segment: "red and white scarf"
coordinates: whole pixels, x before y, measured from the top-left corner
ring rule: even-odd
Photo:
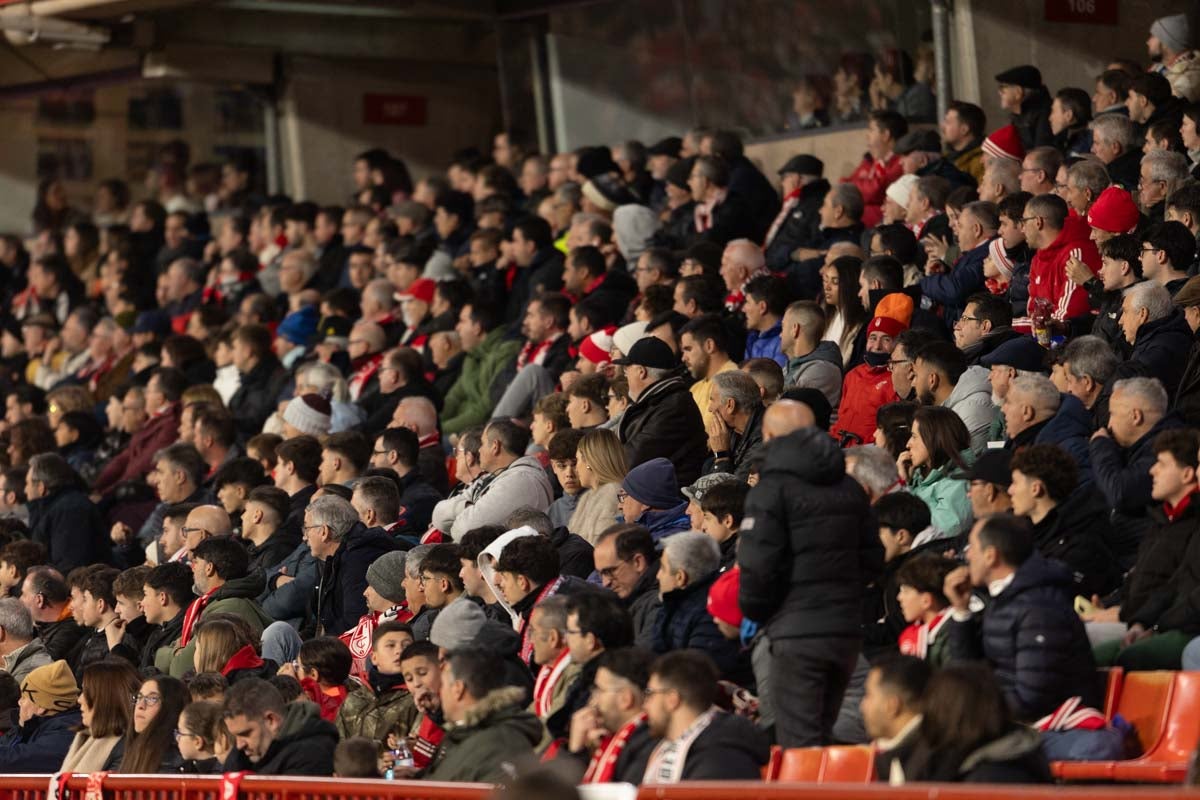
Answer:
[[[1071,730],[1075,729],[1090,730],[1099,730],[1105,728],[1108,723],[1103,713],[1096,709],[1082,706],[1082,700],[1080,696],[1073,696],[1060,705],[1055,711],[1034,723],[1034,727],[1042,732]]]
[[[716,207],[726,199],[727,194],[727,190],[720,190],[712,201],[697,204],[694,210],[694,218],[695,232],[702,233],[712,228],[715,211]]]
[[[182,626],[179,646],[184,647],[191,641],[194,627],[213,594],[217,591],[218,587],[208,591],[203,595],[195,599],[187,608]]]
[[[350,378],[348,385],[352,401],[358,401],[365,386],[380,368],[384,354],[379,353],[367,359]]]
[[[929,623],[915,623],[907,627],[900,635],[898,644],[901,654],[912,656],[922,659],[927,657],[929,647],[933,644],[937,635],[951,617],[948,609],[938,613]]]
[[[397,620],[401,606],[394,606],[383,612],[370,611],[361,617],[356,626],[340,635],[339,639],[347,646],[352,655],[352,675],[365,683],[369,683],[369,671],[368,660],[372,651],[372,640],[375,629],[385,622]]]
[[[414,766],[418,769],[423,769],[429,766],[444,737],[445,731],[426,714],[422,714],[411,749],[413,754]]]
[[[618,760],[633,733],[645,723],[646,717],[644,713],[632,719],[613,735],[604,738],[593,754],[581,783],[607,783],[612,782]]]
[[[524,344],[518,355],[517,364],[518,371],[529,364],[543,365],[549,349],[554,342],[564,334],[560,332],[555,334],[540,342],[536,343],[528,341]]]
[[[643,778],[643,783],[662,784],[672,784],[681,782],[688,753],[693,743],[707,728],[718,713],[723,713],[715,706],[699,716],[678,739],[672,740],[663,739],[655,748],[650,757]]]
[[[555,690],[566,669],[571,663],[569,650],[564,648],[562,652],[552,663],[543,665],[538,673],[535,683],[533,701],[533,710],[536,716],[545,719],[549,716]]]
[[[528,664],[532,656],[533,650],[533,643],[528,619],[523,619],[517,615],[517,623],[514,627],[520,632],[522,643],[520,653],[521,660]],[[535,601],[530,607],[531,609],[535,607],[545,599],[557,592],[564,579],[560,576],[542,588]]]
[[[790,193],[785,197],[780,211],[768,231],[764,240],[763,245],[764,249],[768,247],[792,211],[799,203],[801,192],[801,188],[797,188]]]

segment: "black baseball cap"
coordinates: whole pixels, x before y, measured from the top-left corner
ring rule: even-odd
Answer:
[[[656,337],[644,337],[635,343],[628,354],[622,358],[616,359],[611,363],[623,366],[635,365],[655,369],[672,369],[679,365],[675,354],[666,343]]]

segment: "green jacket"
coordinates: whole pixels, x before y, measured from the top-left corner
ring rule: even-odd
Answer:
[[[411,695],[397,675],[398,685],[376,694],[364,685],[356,685],[344,701],[335,719],[335,725],[342,741],[355,736],[362,736],[377,742],[383,748],[389,733],[396,733],[401,736],[406,735],[419,713]]]
[[[455,434],[486,421],[492,409],[490,393],[492,383],[496,376],[515,358],[521,347],[520,339],[505,339],[509,331],[504,327],[498,327],[487,335],[483,341],[467,354],[462,366],[461,374],[446,396],[442,412],[442,431],[447,434]]]
[[[932,525],[939,530],[945,539],[958,536],[973,514],[968,494],[968,482],[962,478],[957,466],[951,461],[939,468],[914,476],[909,483],[908,490],[930,507]],[[971,451],[967,450],[960,454],[969,465],[973,460]]]
[[[260,637],[264,628],[274,622],[254,600],[265,589],[265,574],[260,570],[256,570],[241,578],[231,580],[218,588],[200,615],[197,625],[219,613],[233,614],[248,623],[255,637]],[[193,630],[193,636],[186,646],[181,647],[178,639],[168,647],[160,649],[155,659],[156,667],[165,662],[169,665],[165,671],[173,677],[181,678],[194,668],[195,634]],[[164,650],[169,654],[169,662],[165,658]]]
[[[433,781],[498,783],[510,777],[510,770],[515,761],[531,757],[543,733],[543,726],[540,720],[521,705],[526,692],[518,687],[505,687],[486,694],[468,713],[462,723],[449,726],[428,770],[423,777]]]

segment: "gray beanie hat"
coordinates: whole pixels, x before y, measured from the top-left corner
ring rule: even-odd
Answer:
[[[379,557],[371,563],[366,572],[366,578],[368,585],[384,598],[395,603],[403,602],[407,598],[403,583],[406,576],[405,568],[407,553],[403,551],[393,551]]]
[[[1186,14],[1178,14],[1157,19],[1152,25],[1150,31],[1164,46],[1176,53],[1182,52],[1188,49],[1190,42],[1189,22]]]
[[[330,433],[332,422],[332,411],[330,401],[319,394],[307,394],[302,396],[294,397],[285,408],[283,415],[283,419],[302,433],[315,436],[324,436]]]
[[[433,622],[430,634],[430,642],[450,652],[461,649],[474,643],[487,621],[485,613],[477,603],[466,597],[460,597],[442,609]]]

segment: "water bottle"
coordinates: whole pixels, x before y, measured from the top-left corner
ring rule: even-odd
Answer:
[[[384,776],[388,780],[395,780],[395,769],[401,767],[411,768],[415,766],[413,755],[404,738],[400,738],[397,743],[396,747],[390,750],[392,758],[392,767],[386,770]]]

